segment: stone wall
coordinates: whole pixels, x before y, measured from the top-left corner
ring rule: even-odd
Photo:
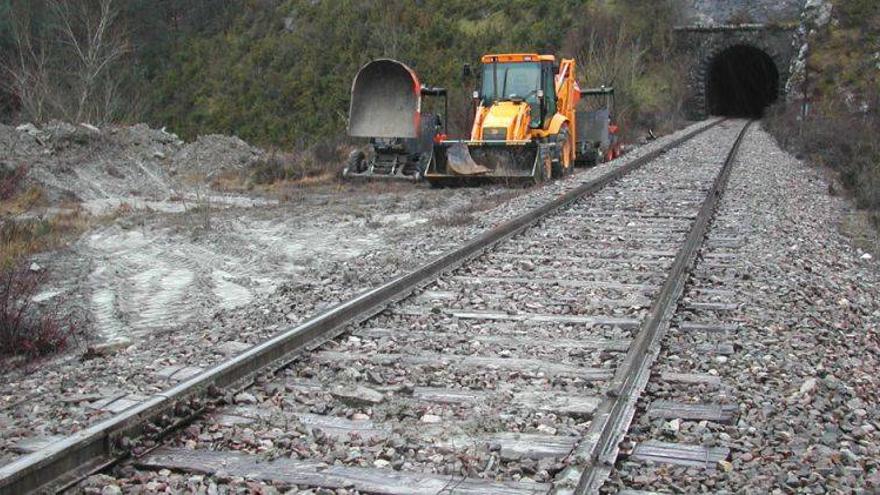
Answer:
[[[797,22],[806,0],[685,0],[687,12],[686,25],[719,25],[749,23],[771,24]]]

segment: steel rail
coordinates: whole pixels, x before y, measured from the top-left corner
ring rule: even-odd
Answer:
[[[244,388],[257,374],[276,370],[292,362],[298,354],[312,349],[343,332],[348,325],[366,320],[394,302],[436,279],[441,274],[456,268],[490,248],[527,228],[549,214],[601,189],[608,184],[640,168],[662,154],[725,121],[718,119],[581,185],[554,199],[494,228],[424,265],[376,288],[369,290],[259,344],[241,354],[219,364],[113,417],[91,426],[0,468],[0,495],[15,495],[37,492],[50,492],[69,486],[71,482],[104,468],[130,455],[132,440],[148,434],[157,437],[200,413],[205,399],[220,389]]]
[[[611,381],[607,394],[609,398],[600,405],[582,444],[574,454],[575,462],[582,463],[575,493],[579,495],[597,493],[608,477],[619,453],[619,444],[628,430],[634,414],[636,403],[648,381],[651,366],[659,353],[661,343],[684,289],[686,280],[709,228],[710,223],[727,183],[740,146],[752,122],[748,121],[743,127],[733,144],[703,203],[684,244],[677,254],[668,276],[623,361]],[[560,486],[553,491],[557,494],[572,493],[570,489]]]

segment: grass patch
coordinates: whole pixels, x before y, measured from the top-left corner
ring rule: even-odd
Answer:
[[[0,201],[7,201],[17,194],[28,172],[28,168],[23,165],[13,167],[6,166],[0,167]]]
[[[248,179],[252,184],[264,186],[281,182],[293,182],[316,178],[327,173],[326,165],[320,163],[307,153],[292,153],[270,152],[265,159],[252,166],[248,171]]]
[[[876,139],[880,129],[880,119],[875,106],[873,112],[853,113],[841,109],[847,108],[839,103],[814,110],[808,117],[801,116],[799,109],[785,104],[779,104],[769,110],[765,118],[765,126],[783,148],[809,163],[823,167],[830,175],[829,194],[842,194],[850,198],[859,209],[843,218],[839,227],[840,232],[851,240],[855,246],[875,256],[880,255],[880,142]]]
[[[522,195],[527,190],[505,190],[489,196],[480,198],[472,202],[467,211],[474,213],[488,211],[499,205]]]
[[[18,262],[34,254],[61,247],[66,244],[73,237],[85,231],[92,224],[92,219],[80,209],[75,209],[67,213],[62,213],[45,218],[32,218],[20,220],[14,220],[6,218],[0,219],[0,270],[9,269]]]
[[[89,217],[78,207],[70,208],[68,212],[45,216],[26,215],[33,208],[46,205],[45,195],[42,189],[36,186],[26,186],[25,181],[28,168],[23,165],[11,169],[5,167],[0,175],[0,269],[8,269],[19,261],[35,253],[58,247],[66,242],[71,235],[79,234],[89,226]]]
[[[211,187],[216,190],[231,192],[260,191],[283,196],[289,189],[322,186],[338,182],[342,160],[337,147],[325,144],[314,146],[302,151],[284,152],[276,150],[270,151],[265,158],[245,170],[228,172],[220,175],[212,180]]]
[[[519,196],[525,192],[525,190],[506,190],[490,195],[474,199],[467,205],[454,212],[435,216],[431,221],[432,224],[439,227],[459,227],[475,223],[480,215],[479,214],[490,210],[501,204]]]
[[[56,352],[66,347],[80,332],[79,325],[71,315],[62,313],[60,303],[39,307],[34,299],[44,285],[48,275],[46,271],[37,267],[31,268],[27,260],[31,255],[59,247],[67,243],[70,238],[86,230],[92,220],[78,208],[71,209],[67,212],[43,217],[24,215],[32,208],[45,203],[43,191],[37,187],[24,187],[27,167],[20,166],[0,176],[0,356],[15,356],[28,359]]]
[[[6,217],[23,213],[36,206],[45,205],[45,200],[43,190],[36,186],[26,186],[25,182],[29,169],[25,164],[12,167],[0,164],[0,216]]]
[[[476,217],[473,214],[465,212],[458,212],[455,213],[437,216],[432,220],[432,224],[439,227],[458,227],[472,224],[476,221]]]
[[[78,207],[68,208],[66,212],[51,215],[37,216],[30,212],[34,207],[46,205],[43,189],[23,184],[28,171],[24,165],[11,170],[7,168],[0,178],[0,356],[16,356],[27,359],[49,354],[64,349],[80,332],[80,324],[69,314],[64,314],[59,303],[52,305],[38,305],[33,298],[39,294],[48,276],[45,269],[31,269],[28,260],[32,255],[66,245],[70,239],[84,232],[92,224],[92,218]]]
[[[4,200],[0,200],[0,215],[5,216],[19,215],[28,211],[35,207],[45,205],[45,201],[44,194],[41,188],[34,186],[28,188],[24,191],[9,198]]]
[[[859,210],[847,214],[841,221],[839,228],[841,234],[852,240],[853,244],[858,248],[871,254],[876,258],[880,255],[880,231],[877,227],[880,223],[880,212],[874,211]]]

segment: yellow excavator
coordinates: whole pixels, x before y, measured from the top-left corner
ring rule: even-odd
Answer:
[[[582,94],[576,80],[575,60],[563,58],[558,64],[555,56],[524,53],[484,55],[481,60],[480,89],[473,93],[475,111],[470,140],[443,140],[435,145],[432,158],[425,173],[425,179],[435,186],[488,182],[523,183],[540,183],[552,177],[561,177],[571,173],[578,158],[578,137],[577,106]],[[465,65],[464,74],[470,73],[469,67]]]

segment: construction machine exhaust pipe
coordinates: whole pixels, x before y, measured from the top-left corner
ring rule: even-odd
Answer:
[[[352,87],[349,120],[349,135],[353,137],[376,138],[415,138],[419,137],[420,119],[420,99],[421,85],[414,71],[403,63],[389,59],[379,59],[366,64],[356,75]]]

